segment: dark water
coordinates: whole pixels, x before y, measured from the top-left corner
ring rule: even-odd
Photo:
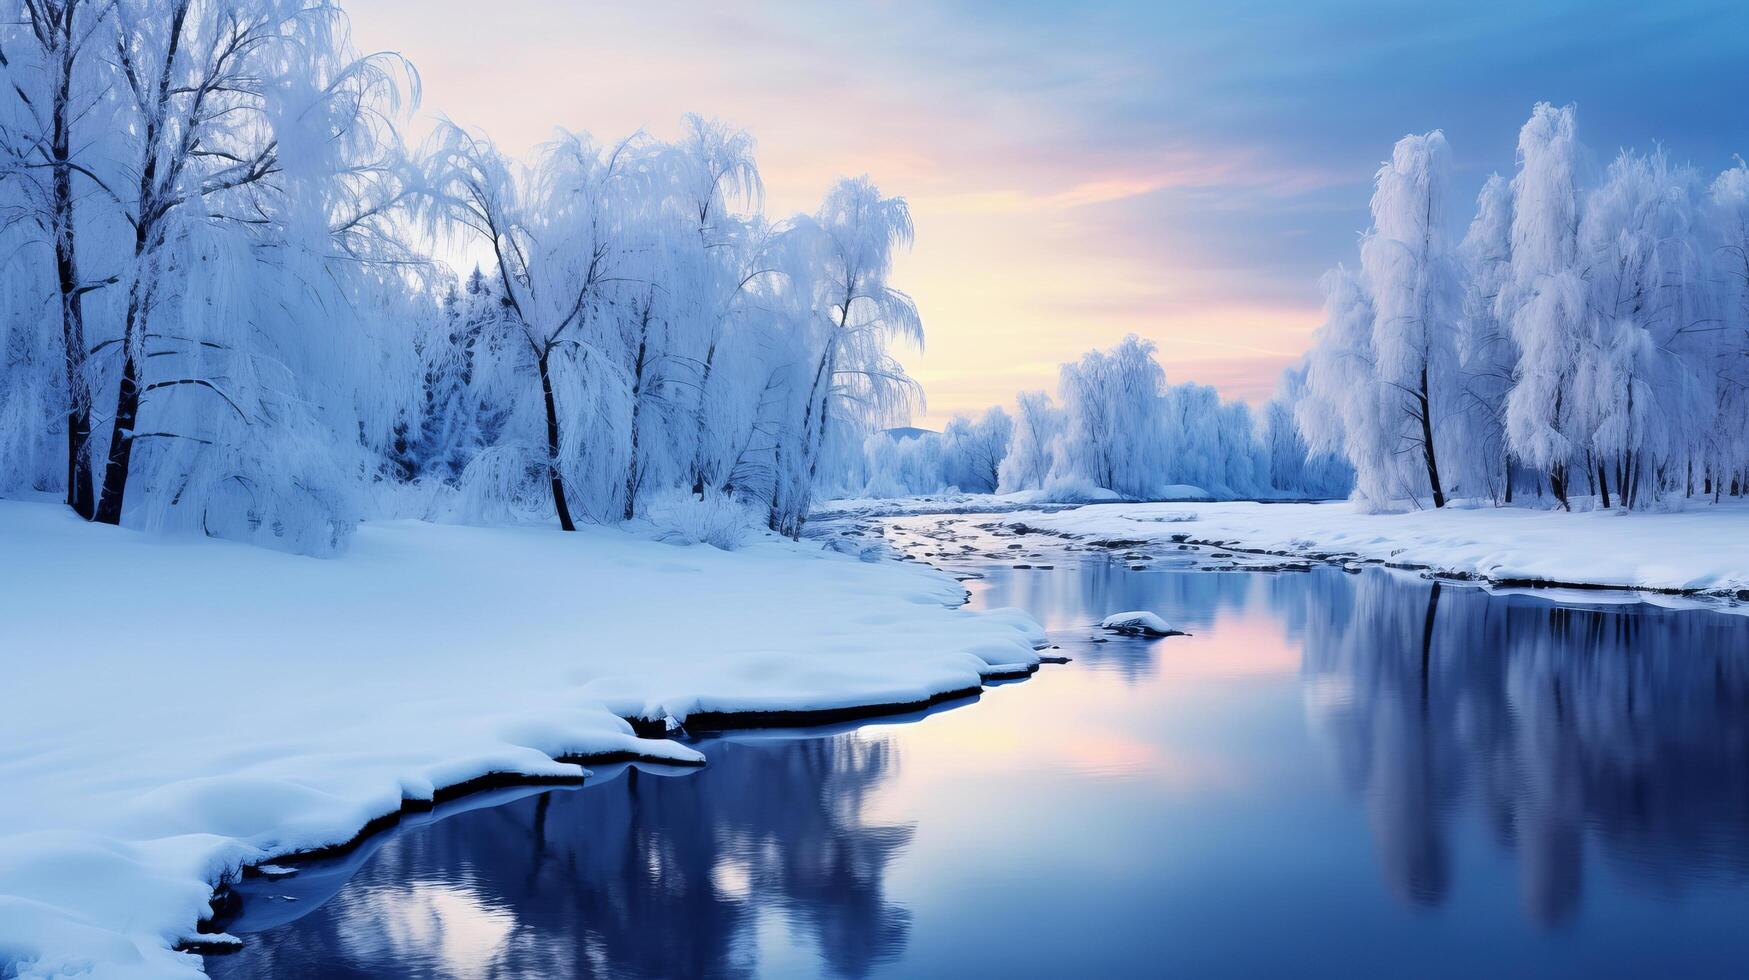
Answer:
[[[1269,574],[1130,570],[1094,559],[1048,571],[997,569],[975,587],[977,605],[1029,608],[1077,660],[924,719],[839,732],[711,739],[708,768],[688,775],[609,771],[584,789],[525,795],[401,829],[350,862],[246,887],[242,953],[207,960],[213,975],[456,977],[1319,975],[1464,976],[1740,976],[1749,971],[1749,617],[1628,605],[1579,608],[1431,583],[1378,570]],[[1112,610],[1153,609],[1193,635],[1091,644],[1089,623]]]

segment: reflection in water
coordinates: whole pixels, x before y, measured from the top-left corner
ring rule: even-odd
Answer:
[[[851,733],[826,738],[710,742],[711,766],[696,776],[659,776],[633,770],[582,791],[545,793],[444,820],[392,840],[335,898],[290,926],[253,935],[244,953],[209,961],[215,975],[367,975],[596,977],[751,976],[758,952],[748,944],[762,910],[781,911],[793,936],[807,938],[832,974],[858,978],[905,946],[908,915],[882,895],[885,867],[911,837],[911,827],[870,824],[861,818],[865,794],[896,764],[890,744]],[[271,902],[279,884],[257,888],[245,901]]]
[[[1573,608],[1373,574],[1356,577],[1345,587],[1311,589],[1279,579],[1271,583],[1272,605],[1284,610],[1303,643],[1308,717],[1337,760],[1346,786],[1364,796],[1390,885],[1410,901],[1437,906],[1452,887],[1447,827],[1455,810],[1471,805],[1498,844],[1517,853],[1525,911],[1540,925],[1558,925],[1573,916],[1581,895],[1587,836],[1593,838],[1598,854],[1631,881],[1671,892],[1693,878],[1744,882],[1749,868],[1749,633],[1740,617],[1638,606]]]
[[[1072,571],[1015,573],[1007,569],[993,569],[988,580],[971,583],[985,608],[1011,606],[1024,609],[1049,630],[1061,634],[1063,640],[1108,639],[1096,625],[1107,613],[1139,609],[1174,610],[1168,621],[1177,629],[1206,630],[1221,613],[1253,604],[1256,575],[1189,571],[1166,573],[1132,571],[1121,561],[1096,553]],[[1132,682],[1154,675],[1156,664],[1154,643],[1099,642],[1076,649],[1077,663],[1118,673]]]
[[[638,772],[472,811],[394,835],[325,903],[313,869],[287,882],[250,882],[245,891],[245,952],[208,961],[215,976],[667,976],[1004,974],[1273,972],[1372,961],[1422,973],[1627,971],[1665,966],[1703,973],[1749,953],[1739,926],[1749,908],[1749,618],[1638,605],[1569,608],[1376,570],[1272,574],[1143,571],[1095,560],[1051,571],[995,569],[973,586],[978,604],[1030,609],[1076,661],[924,723],[843,733],[709,740],[706,769],[684,777]],[[1091,623],[1118,609],[1154,609],[1191,636],[1091,643]],[[300,885],[313,890],[306,908],[269,897]],[[1259,920],[1274,921],[1272,942],[1255,941]],[[1675,904],[1704,888],[1704,911]]]

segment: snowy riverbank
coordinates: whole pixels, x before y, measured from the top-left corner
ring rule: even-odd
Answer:
[[[665,544],[618,530],[481,529],[402,522],[365,525],[345,557],[319,561],[213,540],[156,537],[84,524],[54,504],[0,502],[0,656],[4,656],[8,707],[0,716],[0,974],[49,975],[90,969],[102,977],[198,975],[199,958],[171,950],[195,935],[214,885],[248,863],[350,841],[362,829],[456,786],[496,774],[576,780],[589,757],[633,755],[688,763],[700,757],[678,741],[638,738],[624,718],[729,721],[728,713],[810,711],[919,702],[977,689],[984,679],[1035,667],[1038,628],[1022,615],[953,610],[964,594],[951,578],[918,565],[862,561],[805,543],[760,539],[735,552]]]
[[[1527,508],[1461,507],[1396,514],[1363,514],[1350,503],[1270,504],[1233,502],[1093,505],[1059,512],[1017,511],[1000,515],[999,522],[1092,540],[1153,543],[1185,541],[1242,550],[1308,557],[1350,556],[1509,585],[1547,584],[1703,593],[1737,597],[1749,587],[1749,504],[1700,504],[1680,512],[1627,514],[1617,511],[1569,513]]]

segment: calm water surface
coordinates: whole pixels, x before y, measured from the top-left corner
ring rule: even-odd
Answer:
[[[1568,606],[1441,585],[1390,572],[1219,573],[1127,565],[1085,554],[1046,570],[993,567],[973,587],[975,605],[1026,607],[1075,660],[928,717],[834,732],[768,733],[701,742],[710,765],[690,774],[605,769],[585,788],[477,799],[377,839],[365,854],[244,888],[243,953],[207,959],[214,976],[459,977],[1314,975],[1739,976],[1749,969],[1749,617],[1638,605]],[[1093,643],[1090,622],[1121,609],[1154,609],[1191,636]]]

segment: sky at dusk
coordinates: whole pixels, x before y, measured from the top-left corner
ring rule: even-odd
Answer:
[[[1337,261],[1353,262],[1374,171],[1400,135],[1442,127],[1453,146],[1458,231],[1486,174],[1511,171],[1517,130],[1535,100],[1578,103],[1581,134],[1601,165],[1620,147],[1658,144],[1710,175],[1749,149],[1749,4],[1741,1],[1532,3],[1293,2],[1153,3],[588,3],[559,0],[350,0],[355,42],[365,50],[397,50],[413,61],[424,83],[418,135],[440,114],[488,133],[507,151],[525,156],[558,125],[612,140],[641,128],[671,138],[686,111],[722,118],[755,133],[771,215],[811,210],[834,178],[865,173],[912,205],[918,239],[894,277],[919,302],[928,349],[902,355],[929,395],[928,425],[1011,398],[1019,388],[1055,388],[1057,365],[1133,331],[1157,342],[1169,380],[1214,383],[1226,397],[1264,400],[1281,368],[1302,354],[1319,319],[1318,276]]]

